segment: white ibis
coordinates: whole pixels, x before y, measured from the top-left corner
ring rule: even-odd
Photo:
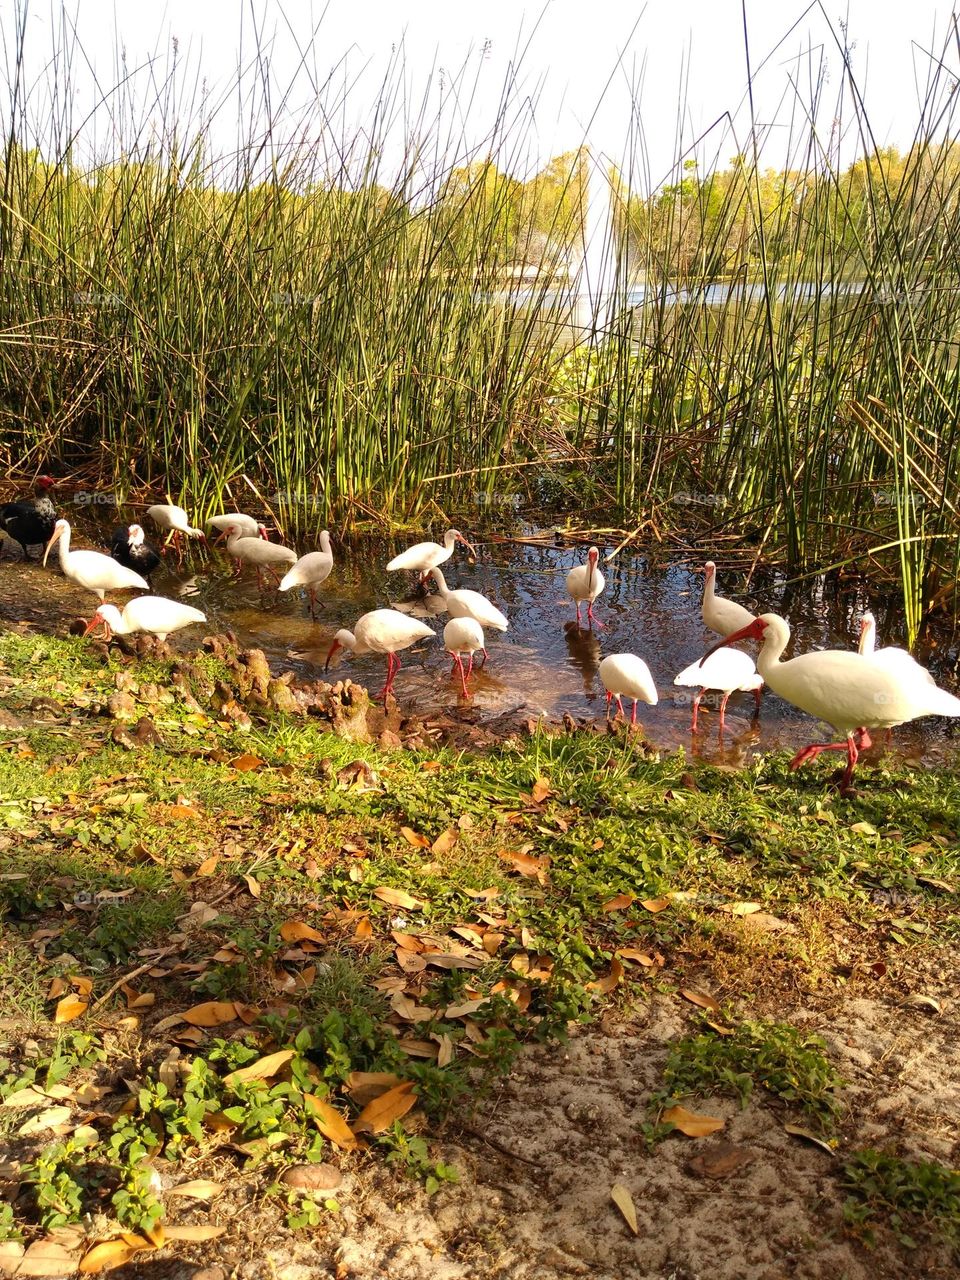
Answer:
[[[88,634],[98,626],[103,625],[107,641],[113,634],[125,635],[137,632],[146,632],[152,634],[162,641],[170,634],[185,627],[206,621],[206,615],[200,610],[177,601],[155,596],[139,596],[127,603],[122,612],[115,605],[101,603],[83,634]]]
[[[636,724],[637,705],[639,701],[652,705],[658,704],[658,693],[647,664],[640,658],[631,654],[616,654],[605,657],[599,665],[599,675],[606,691],[606,712],[609,719],[611,700],[616,699],[619,714],[624,714],[622,697],[627,696],[633,700],[631,724]]]
[[[747,654],[737,649],[723,649],[713,653],[705,661],[693,663],[676,676],[674,682],[675,686],[698,688],[698,692],[693,701],[691,732],[697,731],[699,705],[704,694],[709,690],[721,691],[723,695],[719,710],[719,729],[723,731],[726,706],[732,691],[751,691],[755,694],[757,714],[759,710],[763,679],[757,672],[754,660]]]
[[[333,567],[333,559],[329,531],[323,530],[319,535],[320,551],[305,554],[291,567],[279,584],[279,592],[285,592],[296,586],[305,586],[309,597],[311,618],[315,620],[316,594],[317,590],[331,574]]]
[[[60,518],[55,525],[53,534],[47,545],[43,559],[44,567],[54,544],[59,543],[59,559],[63,575],[85,589],[94,592],[103,603],[105,591],[139,589],[149,590],[149,585],[140,574],[118,563],[111,557],[99,552],[88,550],[70,551],[71,529],[69,522]]]
[[[918,663],[908,651],[894,646],[885,646],[879,649],[875,649],[876,633],[876,623],[873,613],[868,611],[861,616],[860,625],[859,654],[873,662],[894,670],[900,670],[923,680],[930,684],[935,684],[934,679],[927,670]]]
[[[395,676],[401,665],[398,652],[409,647],[422,639],[435,638],[433,630],[418,620],[393,609],[386,608],[372,611],[362,616],[355,625],[354,630],[341,629],[335,635],[325,663],[326,671],[335,652],[342,647],[357,655],[386,654],[388,661],[386,682],[377,697],[384,697],[391,692]]]
[[[430,571],[446,561],[452,556],[455,546],[458,542],[467,547],[475,557],[477,552],[460,531],[451,528],[446,531],[442,544],[431,542],[424,542],[416,544],[392,559],[386,566],[387,571],[412,570],[419,572],[421,582],[426,581]]]
[[[231,512],[210,517],[206,522],[206,527],[215,529],[220,533],[225,532],[230,526],[234,526],[244,536],[260,537],[267,538],[267,532],[265,526],[252,517],[243,513]]]
[[[846,741],[811,744],[798,752],[790,763],[793,770],[826,750],[847,751],[847,763],[840,790],[847,791],[861,750],[871,745],[869,729],[886,729],[929,715],[960,716],[960,700],[918,675],[887,667],[851,651],[828,650],[806,653],[783,662],[780,658],[790,639],[790,628],[784,619],[768,612],[719,642],[704,657],[741,639],[755,639],[762,642],[756,669],[773,691],[801,710],[831,725]]]
[[[110,554],[118,563],[139,573],[147,580],[162,562],[159,551],[145,537],[144,531],[139,524],[117,527],[112,536],[110,546]]]
[[[705,580],[702,607],[702,620],[709,629],[722,636],[728,636],[733,632],[745,627],[755,620],[755,616],[743,606],[733,601],[715,595],[716,575],[716,564],[711,561],[704,565]]]
[[[483,627],[502,632],[508,629],[509,624],[506,616],[484,596],[480,593],[469,589],[451,589],[447,586],[443,573],[435,567],[430,572],[436,582],[438,591],[451,618],[470,618]],[[482,648],[485,662],[487,657],[486,649]]]
[[[292,565],[298,560],[295,550],[268,541],[259,537],[243,536],[237,528],[231,525],[226,527],[228,553],[240,562],[254,565],[256,569],[258,585],[262,590],[262,571],[267,568],[279,585],[279,576],[276,570],[277,565]]]
[[[188,514],[183,507],[171,504],[157,504],[149,507],[145,515],[159,528],[168,532],[164,543],[165,547],[173,541],[179,557],[182,553],[181,543],[183,537],[205,539],[203,530],[190,526]]]
[[[20,499],[0,506],[0,530],[20,545],[25,560],[28,554],[28,547],[46,544],[52,536],[57,517],[49,491],[57,486],[57,481],[47,475],[41,475],[35,480],[35,499]]]
[[[453,666],[451,672],[459,670],[464,697],[468,697],[467,681],[473,670],[473,655],[477,650],[484,651],[485,640],[482,628],[474,618],[465,616],[451,619],[445,626],[443,634],[444,648],[453,657]],[[463,654],[468,654],[468,666],[465,674],[463,663]]]
[[[599,549],[591,546],[587,554],[587,564],[571,569],[566,576],[566,590],[576,603],[576,623],[580,625],[580,609],[583,602],[587,602],[587,614],[589,625],[593,626],[593,603],[605,588],[605,579],[598,567]]]

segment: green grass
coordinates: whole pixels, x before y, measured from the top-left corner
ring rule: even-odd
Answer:
[[[844,1209],[847,1221],[864,1232],[869,1242],[874,1240],[873,1229],[881,1224],[888,1226],[902,1245],[913,1248],[931,1238],[943,1241],[960,1251],[960,1173],[933,1162],[904,1158],[890,1152],[866,1150],[857,1153],[843,1166],[844,1183],[851,1194]]]
[[[430,1125],[483,1097],[528,1041],[554,1043],[610,1005],[630,1012],[652,992],[677,993],[688,965],[732,1017],[733,1036],[685,1036],[672,1049],[664,1086],[673,1094],[730,1089],[744,1100],[756,1086],[825,1124],[833,1113],[838,1081],[818,1042],[773,1016],[783,993],[837,984],[836,925],[842,924],[844,966],[904,963],[912,954],[955,945],[960,929],[951,889],[960,878],[960,785],[952,771],[866,770],[858,798],[833,797],[816,773],[791,775],[784,755],[757,760],[740,774],[649,754],[629,735],[535,733],[480,752],[381,750],[340,740],[317,721],[257,712],[249,733],[221,723],[209,701],[215,676],[244,698],[239,674],[224,663],[194,662],[188,685],[202,712],[156,694],[170,683],[170,666],[157,662],[130,671],[78,641],[7,635],[0,638],[0,670],[14,711],[40,695],[61,703],[72,723],[5,732],[0,747],[0,908],[5,938],[0,984],[12,1021],[0,1065],[0,1090],[101,1080],[99,1054],[106,1054],[113,1077],[138,1081],[137,1107],[108,1125],[104,1109],[79,1148],[17,1137],[18,1158],[34,1170],[16,1206],[15,1227],[31,1239],[42,1223],[104,1209],[128,1230],[151,1229],[157,1207],[137,1172],[142,1152],[195,1164],[223,1151],[212,1116],[227,1111],[249,1175],[275,1180],[283,1164],[337,1156],[311,1119],[305,1091],[327,1098],[351,1124],[363,1108],[346,1089],[353,1072],[391,1072],[414,1089],[424,1133],[400,1119],[376,1137],[375,1149],[433,1189],[451,1173],[430,1155]],[[120,678],[162,742],[130,751],[114,743],[103,707]],[[294,1055],[282,1071],[236,1097],[224,1081],[231,1069],[285,1047]],[[51,1020],[57,1001],[86,979],[94,1001],[134,973],[102,1006],[58,1030]],[[178,1042],[182,1022],[155,1033],[158,1022],[210,1001],[228,1005],[228,1021]],[[159,1068],[176,1042],[193,1084],[164,1082]],[[751,932],[743,904],[758,904],[791,931]],[[278,1192],[293,1224],[307,1228],[324,1212]],[[377,776],[373,789],[355,787],[357,761],[367,761]],[[428,963],[431,948],[466,959],[464,967]],[[14,1137],[23,1114],[0,1112]],[[245,754],[263,762],[247,771],[232,763]]]

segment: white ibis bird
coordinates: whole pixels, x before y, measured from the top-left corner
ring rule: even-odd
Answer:
[[[476,557],[475,549],[459,530],[450,528],[445,532],[442,545],[431,541],[416,544],[392,559],[386,566],[387,571],[406,570],[414,570],[419,573],[421,582],[426,581],[430,571],[446,561],[452,556],[455,546],[458,542],[466,547]]]
[[[702,620],[709,629],[722,636],[728,636],[733,632],[749,625],[756,617],[741,604],[715,595],[716,575],[716,564],[711,561],[704,565],[705,580],[702,604]]]
[[[858,652],[862,656],[868,658],[872,661],[893,670],[901,670],[906,674],[911,674],[931,684],[935,684],[934,679],[927,670],[918,663],[908,651],[894,646],[887,646],[875,649],[876,633],[876,623],[873,613],[868,611],[861,616]]]
[[[138,524],[118,527],[111,537],[110,554],[118,563],[139,573],[147,580],[162,562],[160,554],[156,547],[145,539],[144,529]]]
[[[756,709],[759,714],[763,678],[757,673],[754,661],[748,654],[736,649],[722,649],[713,653],[705,661],[693,663],[676,676],[674,682],[675,686],[698,688],[698,692],[693,701],[691,732],[697,731],[699,706],[704,693],[713,690],[723,693],[719,710],[719,726],[721,733],[724,727],[726,705],[733,691],[753,691],[756,701]]]
[[[918,675],[887,667],[851,651],[830,650],[809,652],[783,662],[780,658],[790,640],[790,628],[783,618],[768,612],[719,642],[705,655],[704,662],[718,649],[746,638],[762,642],[756,669],[771,689],[801,710],[831,725],[845,740],[841,742],[811,744],[797,753],[789,766],[794,770],[826,750],[847,751],[847,766],[841,782],[841,791],[848,791],[860,751],[871,745],[869,729],[887,729],[928,715],[960,716],[960,700]]]
[[[57,481],[47,475],[41,475],[35,480],[35,499],[19,499],[0,506],[0,530],[20,545],[25,560],[28,554],[28,546],[45,545],[52,536],[57,517],[49,491],[57,486]]]
[[[238,512],[232,512],[217,515],[209,518],[206,522],[206,528],[215,528],[219,533],[223,533],[231,526],[235,527],[244,536],[260,537],[267,538],[267,531],[265,526],[257,521],[254,517]]]
[[[183,507],[171,504],[157,504],[149,507],[145,515],[159,528],[168,532],[164,543],[165,547],[173,541],[179,557],[182,552],[181,543],[184,536],[205,541],[203,530],[191,526],[187,512]]]
[[[625,715],[621,698],[624,696],[631,698],[633,702],[631,724],[636,724],[637,705],[639,701],[652,705],[658,704],[658,693],[647,664],[640,658],[631,654],[617,654],[604,657],[599,666],[599,675],[606,692],[606,712],[609,719],[611,700],[616,699],[619,714]]]
[[[459,670],[464,697],[468,697],[467,681],[473,670],[473,655],[477,650],[484,651],[485,638],[480,624],[471,617],[464,616],[451,619],[445,626],[443,634],[444,648],[453,658],[453,665],[451,672]],[[464,673],[463,654],[468,654],[468,667]]]
[[[43,559],[45,567],[51,548],[59,542],[59,559],[63,575],[85,589],[94,592],[103,603],[105,591],[141,588],[149,591],[149,585],[140,574],[118,563],[111,557],[99,552],[88,550],[70,551],[71,525],[64,519],[58,519],[54,527],[54,531],[46,547]]]
[[[296,586],[305,586],[309,597],[311,618],[315,620],[315,609],[317,602],[316,591],[331,574],[333,567],[333,559],[329,531],[323,530],[319,535],[320,551],[305,554],[291,567],[279,584],[279,592],[285,592]]]
[[[508,629],[509,624],[506,616],[484,596],[480,593],[469,589],[451,589],[447,586],[443,573],[435,567],[430,572],[437,585],[437,589],[451,618],[470,618],[483,627],[502,632]],[[486,649],[482,647],[485,662],[487,657]]]
[[[392,609],[376,609],[364,615],[357,622],[353,630],[341,629],[335,635],[325,663],[326,671],[335,652],[342,647],[357,655],[386,654],[388,659],[386,683],[376,697],[384,697],[391,692],[395,676],[401,665],[398,652],[409,647],[422,639],[435,638],[435,632],[423,622]]]
[[[231,525],[225,529],[228,553],[240,562],[253,565],[256,569],[258,585],[262,590],[262,572],[265,568],[271,573],[278,585],[280,580],[276,569],[277,565],[293,565],[297,560],[297,554],[293,549],[276,544],[259,537],[243,536],[237,528]]]
[[[108,641],[113,634],[125,635],[137,632],[146,632],[152,634],[162,641],[170,634],[185,627],[206,621],[206,615],[200,610],[177,601],[155,596],[139,596],[127,603],[122,612],[115,605],[101,604],[86,627],[85,636],[102,624]]]
[[[576,621],[579,627],[581,619],[580,614],[581,604],[586,601],[588,622],[592,626],[594,622],[593,613],[593,603],[605,588],[605,579],[598,567],[599,549],[591,546],[587,554],[587,564],[571,569],[566,576],[566,590],[576,603]]]

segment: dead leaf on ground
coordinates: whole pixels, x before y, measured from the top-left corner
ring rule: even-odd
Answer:
[[[252,771],[263,767],[264,761],[255,755],[249,753],[245,753],[231,760],[230,764],[233,769],[239,771]]]
[[[205,1224],[197,1225],[167,1226],[165,1230],[165,1237],[167,1241],[189,1241],[200,1242],[217,1238],[226,1232],[226,1227],[221,1225]]]
[[[296,1165],[284,1170],[279,1179],[284,1185],[299,1190],[330,1193],[336,1190],[342,1184],[343,1176],[340,1171],[330,1164],[322,1162],[316,1164]]]
[[[456,844],[459,838],[459,834],[456,828],[451,827],[442,832],[433,843],[431,847],[431,852],[435,854],[443,854],[450,851]]]
[[[58,1003],[54,1013],[54,1023],[65,1023],[76,1019],[86,1012],[88,1008],[88,1001],[81,999],[75,995],[71,994],[63,997]]]
[[[550,857],[546,856],[539,858],[521,852],[505,851],[499,855],[501,860],[508,863],[513,870],[526,877],[535,877],[539,879],[544,876],[550,865]]]
[[[236,1006],[232,1001],[228,1002],[208,1001],[197,1005],[184,1012],[181,1016],[183,1020],[194,1026],[203,1027],[214,1027],[234,1020],[238,1017]]]
[[[214,1181],[203,1179],[197,1179],[182,1183],[170,1188],[166,1193],[169,1196],[184,1196],[200,1200],[209,1201],[221,1193],[224,1189],[222,1184]]]
[[[388,905],[410,910],[418,909],[424,905],[422,901],[401,890],[386,886],[381,886],[373,890],[374,896]]]
[[[166,812],[169,817],[177,820],[190,819],[196,819],[200,817],[200,812],[195,806],[184,804],[175,804],[167,808]]]
[[[280,929],[281,939],[286,942],[302,941],[308,940],[320,943],[324,941],[323,935],[317,930],[304,922],[292,919],[285,922]]]
[[[62,1276],[71,1275],[77,1268],[77,1254],[67,1249],[61,1243],[47,1239],[33,1242],[25,1251],[19,1261],[15,1274],[19,1276]]]
[[[724,1128],[726,1124],[722,1119],[692,1112],[681,1106],[677,1105],[664,1111],[661,1116],[661,1120],[671,1124],[678,1130],[687,1136],[694,1137],[705,1137]]]
[[[623,1184],[617,1183],[612,1188],[610,1194],[612,1200],[617,1207],[634,1235],[639,1235],[636,1210],[631,1193]]]
[[[285,1049],[266,1056],[247,1066],[235,1070],[224,1077],[223,1083],[227,1085],[234,1085],[255,1080],[268,1080],[277,1074],[295,1055],[295,1049]]]
[[[646,911],[653,913],[658,913],[670,907],[672,900],[668,897],[664,896],[656,899],[641,900],[640,904]]]
[[[425,848],[429,848],[431,843],[428,838],[416,832],[408,827],[404,826],[399,829],[405,840],[414,847]]]
[[[66,1105],[49,1107],[44,1110],[29,1117],[17,1130],[18,1135],[26,1137],[53,1130],[57,1130],[69,1123],[72,1113],[72,1108]]]
[[[353,1126],[355,1133],[366,1132],[377,1134],[385,1131],[396,1120],[408,1113],[417,1104],[417,1098],[414,1092],[414,1082],[408,1080],[385,1092],[365,1106]]]
[[[629,947],[624,947],[617,950],[616,954],[623,960],[631,961],[651,968],[657,964],[654,956],[637,948]]]
[[[623,978],[624,972],[621,962],[614,956],[608,975],[600,979],[586,984],[588,990],[593,990],[603,994],[608,994],[613,991]]]
[[[602,904],[602,912],[609,913],[629,908],[635,900],[634,894],[622,893]]]
[[[762,903],[751,901],[743,901],[730,904],[723,904],[718,907],[719,911],[738,916],[746,916],[758,912],[762,910]]]
[[[544,778],[538,778],[531,789],[531,793],[534,803],[541,804],[554,793],[548,780]]]
[[[681,989],[679,993],[683,998],[699,1007],[706,1009],[714,1013],[720,1013],[720,1005],[715,998],[706,993],[702,993],[692,989]]]
[[[800,1138],[817,1146],[832,1157],[836,1158],[837,1154],[829,1142],[804,1127],[789,1123],[784,1125],[784,1131],[792,1136]]]
[[[357,1145],[356,1136],[339,1111],[328,1102],[312,1094],[304,1094],[308,1114],[324,1137],[343,1150],[352,1151]]]
[[[347,1079],[346,1086],[346,1091],[358,1106],[364,1107],[373,1100],[401,1083],[400,1077],[393,1073],[387,1072],[351,1072]]]
[[[716,1180],[727,1178],[750,1163],[757,1154],[753,1149],[725,1142],[719,1142],[712,1145],[706,1150],[692,1157],[688,1164],[688,1170],[696,1176]]]

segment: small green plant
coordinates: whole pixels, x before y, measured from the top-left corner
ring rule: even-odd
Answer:
[[[139,1232],[151,1233],[163,1218],[164,1209],[163,1204],[154,1192],[152,1184],[152,1171],[148,1166],[134,1165],[124,1170],[122,1184],[112,1197],[112,1204],[116,1210],[118,1221],[124,1226]]]
[[[84,1178],[87,1155],[84,1142],[71,1137],[64,1141],[48,1145],[38,1155],[35,1161],[24,1169],[24,1181],[31,1186],[40,1225],[48,1230],[80,1221],[86,1186]]]
[[[909,1248],[917,1247],[919,1236],[938,1239],[960,1249],[960,1173],[932,1162],[908,1160],[891,1153],[868,1149],[857,1153],[843,1165],[844,1186],[851,1193],[843,1208],[846,1221],[861,1230],[869,1241],[873,1240],[871,1225],[884,1220],[901,1244]]]
[[[844,1083],[825,1055],[825,1043],[816,1035],[807,1035],[789,1024],[761,1021],[746,1021],[728,1037],[706,1034],[683,1038],[672,1046],[664,1072],[664,1090],[659,1100],[693,1094],[727,1093],[737,1096],[742,1106],[746,1105],[756,1084],[785,1101],[798,1106],[810,1117],[827,1126],[832,1124],[841,1106],[837,1093]]]
[[[408,1134],[399,1122],[395,1122],[390,1130],[378,1139],[378,1144],[388,1152],[386,1157],[387,1163],[401,1167],[409,1176],[422,1181],[428,1194],[433,1194],[443,1182],[457,1183],[459,1179],[458,1171],[452,1166],[431,1159],[426,1141],[421,1137]]]
[[[15,1220],[12,1205],[5,1201],[0,1203],[0,1241],[7,1240],[18,1240],[22,1237]]]

